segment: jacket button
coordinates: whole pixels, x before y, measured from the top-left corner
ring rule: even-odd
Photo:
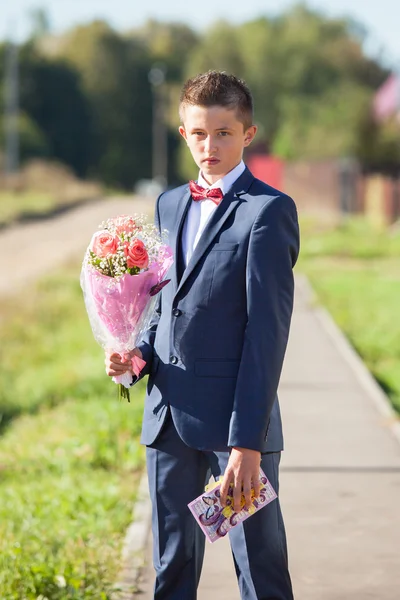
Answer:
[[[177,317],[181,316],[182,312],[180,309],[176,308],[174,309],[173,309],[172,313],[174,317]]]
[[[174,365],[176,365],[178,363],[178,359],[177,357],[172,355],[171,357],[170,355],[170,363]]]

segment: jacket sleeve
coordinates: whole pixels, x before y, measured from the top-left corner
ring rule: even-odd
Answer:
[[[142,352],[143,358],[146,362],[146,364],[140,373],[139,377],[134,377],[131,385],[134,385],[144,377],[150,373],[153,359],[153,348],[158,324],[161,314],[161,303],[162,291],[158,295],[155,311],[149,326],[142,339],[137,345],[138,349]],[[159,231],[161,230],[160,223],[159,205],[161,194],[157,200],[155,210],[155,216],[154,218],[155,224]]]
[[[260,211],[253,225],[250,236],[246,269],[247,321],[230,425],[228,446],[233,447],[242,447],[262,451],[272,408],[275,400],[287,344],[293,307],[294,287],[293,269],[299,253],[299,233],[296,206],[290,197],[284,195],[272,198]]]

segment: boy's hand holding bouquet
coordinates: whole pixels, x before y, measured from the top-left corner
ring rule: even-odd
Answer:
[[[132,382],[132,372],[138,377],[145,364],[137,350],[133,350],[148,327],[154,312],[158,293],[169,280],[164,280],[164,276],[173,263],[172,252],[155,226],[146,222],[146,217],[137,215],[131,216],[122,215],[101,224],[101,230],[94,234],[85,255],[81,273],[81,285],[89,318],[95,339],[109,355],[116,354],[120,356],[121,374],[112,378],[119,385],[120,394],[129,399],[128,389]],[[129,371],[126,367],[129,362]]]

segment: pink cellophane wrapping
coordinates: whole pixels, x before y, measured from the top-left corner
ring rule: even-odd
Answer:
[[[153,287],[161,282],[173,262],[171,249],[163,245],[160,250],[158,260],[153,262],[146,270],[135,275],[125,274],[120,277],[111,277],[101,274],[85,260],[81,272],[81,282],[85,303],[93,333],[96,340],[103,348],[118,353],[122,356],[136,347],[149,325],[153,316],[158,295],[151,296],[150,292]],[[122,383],[126,388],[132,383],[132,377],[129,372],[124,375],[113,379],[116,383]],[[132,366],[134,371],[139,372],[144,365],[144,361],[136,360]]]
[[[249,510],[242,509],[240,512],[235,512],[229,508],[224,510],[220,502],[220,490],[221,484],[219,483],[207,491],[191,502],[188,506],[194,517],[204,533],[209,542],[213,543],[223,537],[234,527],[245,520],[277,498],[277,495],[268,479],[260,467],[260,495],[256,498],[254,498]],[[233,499],[229,495],[233,489],[231,485],[228,495],[228,501],[232,507]],[[229,516],[224,515],[223,512],[232,512]]]

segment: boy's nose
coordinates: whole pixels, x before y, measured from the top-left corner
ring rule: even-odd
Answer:
[[[215,150],[216,148],[216,144],[214,139],[212,136],[208,136],[205,140],[204,149],[209,153]]]

